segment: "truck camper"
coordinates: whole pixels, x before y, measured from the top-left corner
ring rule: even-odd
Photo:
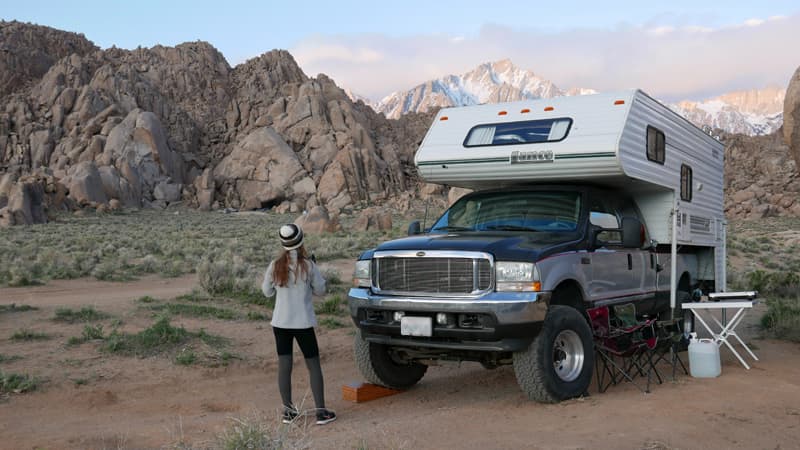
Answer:
[[[416,154],[415,163],[425,181],[474,190],[457,201],[429,228],[422,230],[418,221],[411,224],[407,238],[386,242],[363,253],[356,263],[354,283],[348,297],[351,316],[358,328],[354,346],[358,368],[369,382],[402,389],[419,382],[430,364],[438,360],[477,361],[489,368],[512,363],[521,387],[533,399],[550,403],[584,394],[591,380],[593,369],[593,342],[585,311],[596,306],[635,303],[637,314],[663,318],[684,317],[680,305],[701,292],[725,291],[725,220],[723,210],[723,147],[720,142],[638,89],[624,92],[440,109]],[[692,324],[688,311],[682,324],[689,333]]]

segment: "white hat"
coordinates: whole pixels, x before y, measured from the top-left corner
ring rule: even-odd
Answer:
[[[287,224],[280,227],[279,231],[279,235],[282,245],[285,250],[291,250],[296,249],[303,245],[303,231],[297,224]]]

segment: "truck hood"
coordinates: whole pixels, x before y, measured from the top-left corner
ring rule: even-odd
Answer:
[[[446,234],[427,234],[399,239],[383,243],[376,248],[363,254],[361,259],[371,258],[374,251],[407,251],[412,250],[423,251],[438,250],[484,252],[492,254],[498,260],[527,261],[536,261],[551,254],[565,251],[574,250],[582,239],[581,233],[575,232],[570,233],[560,232],[535,232],[522,235],[504,232],[492,233],[485,233],[459,232]]]

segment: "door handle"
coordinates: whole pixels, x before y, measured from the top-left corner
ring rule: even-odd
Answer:
[[[632,256],[629,252],[629,254],[627,254],[628,268],[628,270],[632,270],[633,266],[632,261]]]

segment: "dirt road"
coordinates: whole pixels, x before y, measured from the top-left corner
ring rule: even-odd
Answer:
[[[339,420],[327,426],[309,426],[295,431],[313,448],[714,448],[796,448],[800,438],[800,345],[770,340],[752,341],[761,360],[748,372],[723,348],[723,375],[715,379],[695,379],[685,375],[654,387],[649,395],[628,384],[613,387],[601,395],[593,387],[590,397],[548,406],[528,401],[519,390],[511,367],[488,370],[472,363],[431,367],[422,382],[408,392],[362,404],[346,403],[341,397],[341,386],[359,378],[351,356],[352,328],[327,329],[321,326],[319,334],[328,405],[339,413]],[[187,292],[195,285],[192,277],[172,279],[147,279],[125,284],[79,280],[56,282],[44,287],[0,289],[0,304],[22,303],[40,307],[36,311],[0,314],[0,354],[23,358],[0,363],[3,372],[29,373],[48,380],[35,392],[7,397],[0,404],[0,448],[159,448],[182,444],[201,448],[213,446],[217,435],[236,418],[257,416],[269,424],[277,424],[279,402],[272,335],[266,322],[179,318],[173,320],[191,330],[204,329],[232,340],[231,346],[241,358],[226,367],[180,366],[162,355],[143,359],[102,354],[96,342],[67,347],[66,339],[80,334],[83,324],[67,324],[51,321],[55,308],[93,305],[120,318],[126,330],[139,330],[152,323],[152,316],[140,309],[134,300],[144,295],[164,298]],[[306,372],[300,357],[296,356],[295,400],[308,395]],[[49,334],[52,339],[26,342],[11,341],[7,337],[20,328]]]

